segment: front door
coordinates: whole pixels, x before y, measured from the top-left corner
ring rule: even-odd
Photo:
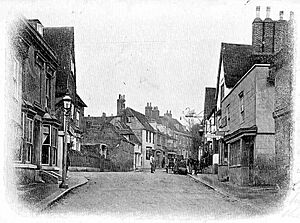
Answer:
[[[248,149],[247,147],[248,153],[248,159],[249,175],[249,184],[253,185],[254,183],[254,137],[251,137],[249,140],[248,147],[247,145]]]

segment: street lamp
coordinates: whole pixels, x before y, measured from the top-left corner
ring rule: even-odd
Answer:
[[[69,112],[71,105],[71,98],[69,94],[68,89],[67,92],[63,98],[62,101],[63,101],[64,113],[64,143],[63,150],[62,169],[62,181],[60,185],[58,186],[61,188],[68,188],[68,184],[66,183],[67,171],[67,131],[68,129],[67,124],[68,126],[67,118],[68,114],[69,116]]]

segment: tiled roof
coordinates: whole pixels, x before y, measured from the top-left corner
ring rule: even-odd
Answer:
[[[224,74],[226,87],[228,88],[232,88],[243,76],[253,65],[252,57],[251,57],[253,53],[253,49],[252,45],[239,44],[223,43],[221,45],[221,58],[223,62]]]
[[[216,106],[216,102],[215,98],[216,88],[214,88],[206,87],[205,90],[205,94],[204,111],[204,119],[208,118],[215,107]]]
[[[114,124],[115,127],[119,134],[124,135],[130,135],[130,137],[129,141],[131,141],[136,144],[141,144],[140,140],[139,140],[129,126],[127,126],[124,122],[120,121],[116,121]]]
[[[150,131],[155,132],[154,128],[150,125],[146,117],[146,116],[139,112],[138,112],[131,108],[127,107],[123,112],[128,116],[131,116],[132,115],[136,117],[144,127],[146,130]]]
[[[187,131],[186,131],[184,127],[178,120],[168,116],[160,116],[161,123],[165,126],[169,128],[174,131],[180,132],[186,134],[191,134]]]

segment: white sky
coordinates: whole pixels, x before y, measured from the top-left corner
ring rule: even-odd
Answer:
[[[100,116],[105,111],[107,115],[116,114],[116,101],[119,93],[126,95],[126,105],[144,113],[144,108],[147,102],[152,102],[152,106],[158,106],[162,116],[167,110],[172,110],[173,115],[178,119],[187,106],[199,112],[203,110],[205,87],[216,87],[218,63],[221,42],[225,42],[251,44],[251,31],[252,22],[255,17],[255,9],[256,5],[261,5],[261,17],[265,19],[265,5],[271,5],[271,18],[279,19],[279,10],[285,10],[285,18],[289,18],[289,10],[296,11],[295,7],[288,4],[298,1],[265,1],[251,0],[246,4],[247,0],[225,1],[211,0],[197,1],[187,0],[183,1],[173,0],[166,1],[126,0],[112,1],[79,0],[75,1],[52,1],[47,4],[43,1],[17,1],[25,4],[18,4],[26,18],[38,18],[44,26],[75,26],[75,51],[77,74],[77,89],[79,94],[89,107],[85,110],[86,115]]]

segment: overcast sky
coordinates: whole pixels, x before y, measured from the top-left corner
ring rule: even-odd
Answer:
[[[205,87],[216,87],[219,54],[221,42],[251,44],[252,21],[255,17],[255,9],[256,5],[261,5],[261,17],[265,18],[266,5],[271,5],[271,18],[278,19],[280,10],[285,10],[284,18],[288,19],[290,10],[296,11],[296,1],[272,1],[246,0],[227,1],[209,0],[196,1],[188,0],[182,1],[174,0],[156,1],[130,0],[108,1],[83,0],[81,1],[52,1],[47,4],[36,1],[23,1],[22,12],[27,18],[38,18],[44,26],[75,26],[75,51],[77,74],[77,89],[79,94],[88,106],[85,112],[86,115],[99,116],[105,111],[107,115],[116,114],[116,101],[119,94],[125,94],[127,106],[144,113],[144,108],[147,102],[152,102],[152,106],[158,106],[161,116],[168,110],[172,110],[173,116],[179,119],[183,111],[188,107],[199,112],[204,109],[204,97]]]

